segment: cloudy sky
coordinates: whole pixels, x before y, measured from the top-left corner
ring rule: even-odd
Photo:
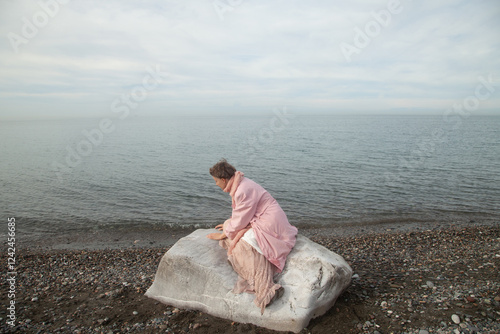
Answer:
[[[348,1],[221,0],[163,1],[23,0],[0,0],[0,119],[56,117],[96,117],[115,115],[126,109],[138,115],[179,114],[245,114],[264,112],[283,106],[298,113],[419,113],[442,113],[454,105],[468,104],[470,112],[500,114],[500,4],[499,0],[467,1],[358,0]]]

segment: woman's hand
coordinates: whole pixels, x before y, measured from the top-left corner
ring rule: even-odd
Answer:
[[[225,234],[223,233],[211,233],[207,235],[207,238],[214,240],[222,240],[226,238],[227,238]]]
[[[223,229],[224,224],[223,226],[223,224],[220,224],[218,225],[214,228],[220,231],[224,230]]]

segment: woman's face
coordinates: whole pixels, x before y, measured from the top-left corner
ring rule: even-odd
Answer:
[[[212,176],[215,181],[216,185],[220,187],[223,191],[224,190],[227,182],[225,179],[223,179]]]

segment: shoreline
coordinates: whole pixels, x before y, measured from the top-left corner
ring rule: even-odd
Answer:
[[[186,225],[185,227],[153,226],[149,229],[140,226],[136,229],[130,226],[123,228],[103,228],[96,230],[85,230],[57,233],[26,233],[18,228],[16,247],[20,249],[33,249],[48,250],[52,249],[67,250],[99,250],[156,247],[170,247],[181,238],[200,228],[210,228]],[[459,227],[490,226],[500,226],[500,221],[495,220],[479,221],[464,219],[466,220],[442,221],[408,221],[400,222],[396,220],[392,221],[362,222],[350,222],[342,224],[336,224],[326,225],[305,223],[296,225],[299,230],[299,234],[309,237],[319,234],[325,234],[335,237],[344,237],[383,233],[401,233]]]
[[[308,230],[309,238],[344,257],[354,270],[353,282],[327,313],[311,321],[301,334],[346,333],[406,333],[410,334],[433,333],[498,333],[500,329],[500,227],[499,223],[487,225],[478,223],[474,226],[453,225],[429,228],[425,226],[409,231],[400,231],[395,227],[389,231],[379,228],[344,231],[346,235],[327,233],[321,229]],[[195,311],[174,308],[145,297],[144,293],[151,286],[159,262],[168,247],[140,247],[136,245],[127,248],[98,250],[42,248],[36,247],[17,250],[17,327],[7,327],[5,308],[0,310],[0,332],[11,333],[17,332],[36,333],[40,332],[63,333],[194,333],[207,334],[228,332],[270,334],[280,333],[252,325],[232,322]],[[0,284],[2,291],[8,291],[7,283],[4,279]],[[1,294],[2,304],[8,305],[7,294]]]

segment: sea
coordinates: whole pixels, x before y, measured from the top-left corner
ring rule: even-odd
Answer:
[[[6,233],[8,219],[13,217],[23,232],[29,234],[78,233],[82,231],[110,229],[144,230],[156,227],[210,227],[221,223],[231,215],[231,198],[218,187],[209,173],[209,168],[223,157],[249,178],[266,188],[282,207],[291,223],[301,227],[384,223],[413,224],[421,222],[498,222],[500,217],[500,116],[471,116],[466,117],[375,115],[299,115],[280,109],[263,115],[186,116],[144,117],[22,121],[1,122],[0,126],[1,150],[0,173],[0,210]]]

